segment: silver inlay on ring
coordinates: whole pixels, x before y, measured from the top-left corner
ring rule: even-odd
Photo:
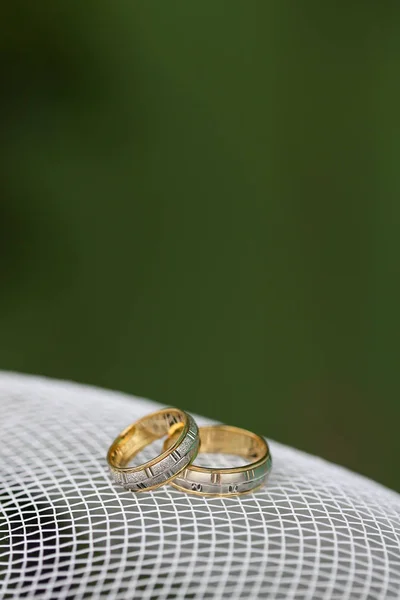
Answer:
[[[110,447],[107,457],[112,477],[115,482],[132,491],[137,492],[148,491],[164,485],[189,466],[196,456],[199,448],[199,441],[198,428],[193,418],[183,410],[172,408],[168,408],[151,414],[132,424],[119,435]],[[176,435],[170,447],[165,448],[163,453],[153,459],[138,466],[131,467],[127,466],[131,459],[141,451],[145,446],[166,435],[171,435],[172,431]]]

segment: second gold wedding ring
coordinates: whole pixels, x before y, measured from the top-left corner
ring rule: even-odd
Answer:
[[[220,453],[234,455],[239,455],[247,462],[243,466],[231,468],[222,468],[204,467],[193,464],[189,466],[170,482],[177,490],[205,496],[235,496],[257,491],[265,482],[271,469],[272,463],[271,456],[267,442],[261,437],[249,431],[235,427],[223,425],[200,427],[200,452],[212,454]],[[175,441],[175,433],[164,442],[164,449]]]
[[[125,429],[112,444],[108,452],[107,458],[113,479],[127,489],[137,492],[153,490],[167,483],[173,479],[182,471],[189,466],[196,456],[199,448],[199,439],[198,428],[193,418],[182,410],[174,408],[166,408],[158,411],[142,418]],[[153,459],[138,466],[128,467],[129,463],[143,448],[164,436],[174,436],[173,441],[164,452]]]

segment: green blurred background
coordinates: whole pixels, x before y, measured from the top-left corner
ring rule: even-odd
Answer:
[[[1,7],[0,29],[3,84],[1,99],[0,258],[0,368],[70,379],[127,391],[255,430],[278,440],[345,465],[399,490],[399,300],[400,2],[331,3],[286,1],[116,2],[15,1]]]

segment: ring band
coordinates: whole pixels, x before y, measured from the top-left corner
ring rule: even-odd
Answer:
[[[193,418],[182,410],[174,408],[166,408],[146,416],[127,427],[114,441],[110,447],[107,455],[107,459],[113,479],[127,489],[138,492],[153,490],[167,483],[192,463],[198,453],[199,445],[199,437],[198,428]],[[127,466],[133,457],[139,453],[141,449],[166,435],[175,437],[173,443],[159,455],[147,462],[138,466],[131,467]]]
[[[234,496],[253,492],[264,485],[272,466],[272,459],[267,442],[261,437],[249,431],[235,427],[220,425],[203,427],[199,428],[200,440],[200,453],[220,453],[240,455],[250,463],[240,467],[230,468],[213,468],[190,465],[170,483],[178,490],[201,495],[217,496]],[[164,448],[174,441],[174,434],[164,442]]]

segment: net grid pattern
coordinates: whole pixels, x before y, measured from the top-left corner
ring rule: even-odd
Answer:
[[[63,382],[5,373],[0,376],[0,599],[41,598],[45,599],[124,598],[141,600],[247,598],[318,600],[328,599],[375,600],[400,597],[400,496],[371,481],[325,461],[277,443],[271,443],[273,470],[267,486],[256,493],[235,498],[208,498],[184,494],[169,486],[136,495],[111,483],[105,457],[110,443],[126,425],[161,406],[153,402],[109,391]],[[232,457],[219,456],[219,466],[235,466]],[[149,460],[158,449],[153,447],[142,452],[143,459]],[[196,416],[199,425],[211,422]]]

